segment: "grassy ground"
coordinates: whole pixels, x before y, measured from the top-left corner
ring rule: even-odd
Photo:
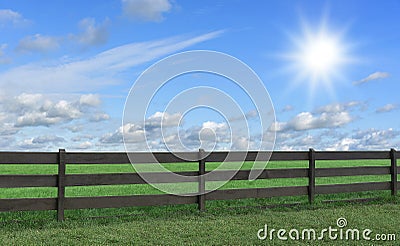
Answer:
[[[398,245],[400,227],[397,222],[400,220],[399,201],[395,199],[384,199],[379,202],[375,202],[371,204],[357,204],[347,205],[343,204],[317,205],[312,206],[302,205],[292,208],[261,209],[251,208],[241,208],[229,209],[225,207],[212,209],[212,205],[208,204],[209,209],[205,212],[198,212],[193,205],[144,208],[109,209],[69,211],[68,219],[62,223],[54,221],[54,212],[20,212],[1,216],[2,220],[0,228],[0,244],[5,245],[181,245],[185,244],[196,245],[308,245],[368,245]],[[314,229],[317,233],[330,226],[336,229],[340,228],[336,226],[337,218],[345,218],[348,224],[345,228],[362,230],[369,229],[373,231],[369,236],[374,239],[376,234],[396,234],[396,241],[336,240],[330,240],[326,234],[323,241],[313,240],[279,240],[275,234],[272,240],[268,238],[264,240],[258,239],[257,232],[267,224],[269,228],[278,230],[282,228],[287,230],[296,229],[300,231],[304,229]],[[124,216],[116,217],[90,218],[91,215],[118,214],[124,214]],[[10,217],[18,217],[19,221],[10,221]]]
[[[378,192],[363,192],[346,194],[320,195],[316,197],[316,205],[307,205],[307,197],[284,197],[260,199],[248,199],[228,201],[206,201],[207,212],[198,212],[195,205],[189,205],[111,209],[91,209],[66,211],[66,222],[55,222],[55,211],[49,211],[0,213],[0,244],[5,245],[140,245],[144,244],[173,245],[189,244],[226,245],[252,245],[256,244],[283,245],[307,245],[311,244],[342,245],[355,245],[360,243],[364,245],[399,245],[394,241],[373,241],[329,240],[326,236],[324,241],[296,240],[281,241],[275,235],[273,240],[259,240],[256,232],[267,224],[268,228],[289,230],[311,228],[319,231],[330,226],[337,228],[336,220],[341,217],[347,218],[348,228],[363,229],[372,229],[371,238],[378,233],[385,234],[396,233],[396,240],[400,241],[400,227],[397,222],[400,218],[400,199],[391,197],[388,191]],[[149,194],[155,194],[160,192],[148,185],[116,185],[114,186],[68,187],[66,191],[67,196],[87,196]],[[307,179],[296,178],[294,179],[277,179],[253,181],[230,181],[222,189],[239,188],[307,185]],[[56,197],[56,188],[15,188],[11,189],[0,189],[0,198],[41,197]],[[0,165],[0,174],[57,174],[57,167],[53,165]],[[108,173],[133,171],[131,165],[67,165],[67,173]],[[390,175],[372,176],[317,178],[317,184],[350,183],[358,182],[389,181]],[[389,166],[389,161],[318,161],[316,167],[373,166]],[[380,200],[365,204],[349,204],[342,202],[331,204],[323,204],[321,200],[356,198],[378,197]],[[267,168],[296,168],[307,167],[307,162],[271,162]],[[169,169],[175,171],[197,170],[197,164],[168,164]],[[277,204],[299,203],[299,205],[289,208],[279,207],[272,209],[261,209],[256,207]],[[214,170],[219,163],[207,163],[207,170]],[[252,164],[246,163],[242,169],[249,169]]]

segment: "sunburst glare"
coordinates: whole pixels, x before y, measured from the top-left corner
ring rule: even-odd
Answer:
[[[330,94],[331,97],[335,97],[335,93],[333,83],[339,83],[344,81],[342,72],[343,66],[350,63],[355,60],[349,55],[349,44],[346,44],[343,38],[345,31],[336,32],[330,31],[326,24],[326,20],[321,22],[318,28],[312,28],[308,23],[303,22],[300,36],[291,36],[293,50],[289,53],[284,55],[284,58],[289,61],[288,69],[294,74],[294,78],[291,84],[291,88],[299,86],[299,84],[308,84],[310,93],[311,100],[317,88]]]

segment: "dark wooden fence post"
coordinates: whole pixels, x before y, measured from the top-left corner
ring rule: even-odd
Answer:
[[[198,198],[198,208],[200,211],[204,211],[205,209],[205,194],[204,196],[205,188],[205,180],[204,176],[205,172],[205,158],[204,151],[203,149],[199,149],[199,168],[198,172],[199,176],[199,182],[198,189],[199,193]]]
[[[315,190],[315,153],[314,149],[310,148],[309,151],[309,163],[308,176],[309,180],[308,189],[308,199],[310,204],[312,204],[314,202]]]
[[[57,184],[58,188],[57,205],[57,217],[58,221],[63,221],[64,219],[64,210],[65,190],[65,181],[66,161],[66,154],[65,149],[59,149],[58,166],[58,180]]]
[[[395,196],[397,195],[397,165],[396,154],[396,150],[392,148],[390,151],[391,167],[391,193],[394,197]]]

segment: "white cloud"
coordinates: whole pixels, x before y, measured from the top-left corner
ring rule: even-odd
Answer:
[[[48,126],[53,125],[59,123],[65,122],[80,118],[84,114],[76,105],[76,103],[68,102],[64,100],[61,100],[55,103],[47,100],[40,104],[34,104],[35,108],[32,108],[32,105],[24,105],[22,112],[24,112],[18,117],[15,125],[16,127],[35,126]]]
[[[198,134],[202,142],[220,143],[229,141],[230,137],[229,131],[229,127],[226,122],[222,122],[218,123],[213,121],[208,121],[203,123],[199,133]]]
[[[10,123],[12,122],[16,128],[31,126],[49,126],[62,123],[69,122],[76,119],[96,120],[99,121],[104,120],[109,118],[109,116],[103,113],[98,111],[97,107],[100,103],[98,96],[90,94],[88,95],[83,95],[77,98],[76,96],[67,100],[57,98],[51,100],[49,96],[45,96],[42,94],[30,94],[24,93],[17,96],[5,98],[0,103],[0,108],[7,113],[2,116],[2,121]]]
[[[10,24],[14,25],[17,24],[24,22],[26,22],[20,13],[14,11],[10,9],[0,9],[0,27],[7,25],[5,24]]]
[[[104,113],[96,113],[94,114],[88,119],[92,122],[98,122],[108,120],[110,119],[110,116],[108,114]]]
[[[221,36],[222,31],[217,31],[194,37],[188,39],[185,37],[176,37],[153,41],[138,43],[133,43],[121,46],[108,50],[86,60],[74,61],[58,61],[47,64],[39,63],[33,63],[24,65],[0,72],[0,87],[9,94],[18,94],[26,90],[26,85],[28,85],[31,93],[57,93],[61,90],[64,93],[88,91],[93,91],[97,89],[103,88],[108,85],[113,85],[125,81],[117,75],[131,68],[152,60],[180,50],[198,43]]]
[[[82,31],[80,34],[76,35],[71,35],[71,38],[75,40],[81,44],[85,46],[100,45],[106,43],[108,40],[109,35],[108,30],[108,25],[109,21],[106,19],[103,23],[97,24],[94,18],[85,18],[79,22],[79,26]]]
[[[357,140],[350,138],[345,138],[340,140],[339,140],[330,147],[328,147],[324,150],[331,151],[345,151],[354,150],[357,145]]]
[[[85,140],[88,141],[88,140],[92,140],[96,138],[94,135],[86,134],[82,135],[79,135],[71,138],[71,141],[73,141],[75,145],[75,142],[81,142]]]
[[[53,105],[50,104],[52,103],[48,103],[47,108],[45,106],[41,109],[46,110],[48,117],[54,118],[57,117],[63,118],[68,120],[72,119],[76,119],[81,117],[83,113],[77,106],[76,104],[72,102],[68,102],[64,100],[60,100],[60,101],[56,103]]]
[[[382,79],[386,78],[390,76],[390,74],[386,72],[378,72],[380,71],[373,73],[368,76],[367,77],[362,79],[358,81],[353,82],[353,85],[358,85],[363,84],[370,81],[375,80]]]
[[[331,113],[337,113],[353,109],[357,108],[362,109],[364,109],[366,106],[364,102],[358,101],[349,101],[351,102],[341,103],[334,103],[326,105],[321,107],[316,110],[317,113],[324,113],[322,112]]]
[[[248,150],[250,146],[250,142],[247,138],[238,136],[240,137],[235,137],[234,141],[233,139],[232,148],[234,150]]]
[[[365,105],[364,103],[356,101],[346,103],[335,103],[326,105],[319,108],[313,112],[302,112],[298,114],[288,121],[286,122],[274,122],[269,128],[270,131],[280,132],[285,131],[300,131],[317,129],[334,128],[340,127],[345,125],[353,121],[355,119],[350,115],[349,111],[358,108],[364,109]]]
[[[93,145],[91,142],[87,141],[81,143],[75,148],[80,149],[88,149],[92,147]]]
[[[101,102],[99,95],[89,94],[85,94],[80,97],[80,101],[79,101],[81,105],[94,106],[92,107],[99,106]]]
[[[6,106],[11,111],[23,113],[24,112],[29,111],[36,107],[40,104],[42,103],[47,106],[48,102],[46,101],[43,103],[44,100],[43,95],[41,94],[33,94],[23,93],[15,97],[10,101],[9,100]]]
[[[1,128],[0,129],[0,135],[2,139],[5,136],[12,136],[16,134],[16,133],[20,130],[13,125],[15,124],[10,123],[6,123],[1,121],[5,119],[5,117],[2,118],[4,119],[0,119]],[[0,116],[1,118],[1,114]]]
[[[146,130],[153,128],[168,127],[174,126],[177,127],[182,117],[183,116],[179,113],[171,114],[163,112],[157,112],[147,118],[145,122]]]
[[[365,130],[360,130],[348,133],[334,129],[319,131],[312,133],[306,132],[278,133],[276,149],[283,150],[307,150],[310,148],[314,148],[317,150],[340,151],[363,150],[388,150],[391,148],[396,148],[396,139],[399,140],[400,135],[400,131],[397,131],[391,128],[381,130],[372,128]]]
[[[26,139],[19,141],[17,141],[17,148],[27,150],[32,149],[44,149],[48,150],[50,149],[54,149],[54,145],[56,145],[62,142],[65,142],[65,139],[61,137],[53,135],[42,135],[44,136],[40,136]]]
[[[315,116],[309,112],[302,112],[296,116],[290,121],[288,122],[288,126],[293,128],[295,130],[307,130],[312,129],[325,128],[338,127],[346,124],[352,121],[352,119],[348,112],[329,113],[325,112],[317,116]]]
[[[28,150],[31,149],[42,149],[46,147],[42,144],[36,144],[32,142],[33,138],[29,138],[31,139],[25,139],[21,141],[18,141],[17,146],[20,149]]]
[[[373,149],[374,150],[383,149],[387,150],[387,149],[395,147],[391,145],[390,141],[400,136],[400,132],[391,128],[384,130],[380,130],[372,128],[367,130],[361,130],[352,135],[351,138],[357,141],[355,144],[354,149],[365,150],[369,150]]]
[[[16,127],[37,126],[48,126],[59,123],[63,121],[63,119],[58,117],[54,118],[55,117],[48,117],[47,113],[45,112],[30,112],[18,117],[16,122],[15,125]]]
[[[398,109],[398,105],[392,104],[387,104],[382,107],[377,109],[376,112],[377,113],[391,112],[392,111]]]
[[[101,143],[109,143],[114,144],[123,142],[123,134],[126,142],[132,143],[136,143],[140,142],[144,143],[146,136],[149,141],[158,139],[162,137],[161,128],[161,121],[162,123],[163,129],[175,126],[177,126],[182,116],[180,113],[170,114],[166,112],[157,112],[145,119],[145,126],[138,124],[128,123],[120,127],[112,133],[108,133],[102,136],[100,140]]]
[[[345,125],[349,123],[353,120],[349,113],[344,111],[345,112],[324,112],[318,115],[315,115],[310,112],[304,112],[300,113],[287,122],[277,122],[269,128],[272,131],[284,131],[291,130],[300,131],[316,129],[331,128],[339,127]]]
[[[108,133],[101,137],[100,142],[103,143],[110,144],[114,144],[123,143],[123,140],[128,143],[139,143],[137,142],[145,143],[145,132],[142,126],[130,123],[128,124],[124,124],[126,125],[120,127],[113,133]],[[124,136],[125,138],[122,137]]]
[[[281,132],[285,130],[287,125],[287,123],[285,122],[280,122],[276,121],[272,123],[268,130],[274,132]]]
[[[65,139],[61,137],[54,135],[42,135],[44,136],[39,136],[32,139],[32,143],[41,144],[52,143],[56,143],[65,142]]]
[[[134,19],[145,21],[151,21],[158,22],[164,20],[163,14],[169,12],[173,6],[169,0],[122,0],[122,6],[123,14],[128,17]]]
[[[224,148],[231,141],[231,137],[228,125],[224,122],[220,123],[212,121],[203,122],[200,126],[193,126],[186,129],[178,128],[177,127],[182,115],[178,113],[173,114],[157,112],[147,118],[145,122],[146,128],[139,124],[129,123],[120,127],[112,133],[107,133],[100,138],[100,143],[103,144],[114,145],[123,143],[123,135],[125,136],[124,140],[131,146],[136,146],[135,150],[148,150],[147,146],[153,151],[163,150],[184,151],[194,150],[200,148],[213,149],[215,144],[218,149]],[[161,121],[165,122],[161,131]]]
[[[36,34],[32,36],[28,36],[20,40],[16,48],[17,51],[22,52],[33,52],[46,53],[50,51],[58,49],[60,45],[59,42],[59,38],[55,37],[48,36],[44,36],[39,34]]]
[[[221,130],[222,131],[226,131],[224,130],[228,129],[228,125],[224,122],[219,123],[212,121],[207,121],[202,124],[202,130],[207,129],[209,129],[216,132]]]
[[[70,125],[66,127],[67,129],[74,133],[75,133],[79,132],[83,130],[83,126],[82,125],[78,125],[74,124],[76,125]]]

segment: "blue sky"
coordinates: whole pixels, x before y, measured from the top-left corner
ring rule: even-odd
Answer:
[[[263,141],[271,141],[276,134],[275,150],[306,150],[311,147],[320,150],[359,150],[400,148],[399,96],[400,18],[400,1],[181,1],[177,0],[39,1],[3,0],[0,5],[0,150],[54,151],[58,149],[124,151],[121,133],[125,132],[136,150],[146,150],[143,133],[151,150],[165,150],[167,142],[173,150],[182,150],[179,140],[184,143],[183,150],[193,150],[199,147],[222,149],[258,148],[256,139],[261,133]],[[212,74],[202,73],[187,74],[170,81],[155,96],[146,113],[146,123],[134,122],[121,125],[125,101],[131,87],[142,72],[155,62],[176,53],[191,50],[211,50],[226,53],[243,61],[257,73],[268,91],[275,111],[276,121],[273,125],[258,127],[260,120],[249,97],[229,80]],[[250,130],[248,135],[231,129],[240,128],[237,112],[227,110],[220,112],[205,108],[198,108],[186,113],[178,110],[164,111],[167,104],[180,92],[199,86],[215,87],[231,96],[243,111]],[[203,98],[199,95],[193,95],[186,100],[226,103],[218,96]],[[160,131],[161,120],[166,128]]]

